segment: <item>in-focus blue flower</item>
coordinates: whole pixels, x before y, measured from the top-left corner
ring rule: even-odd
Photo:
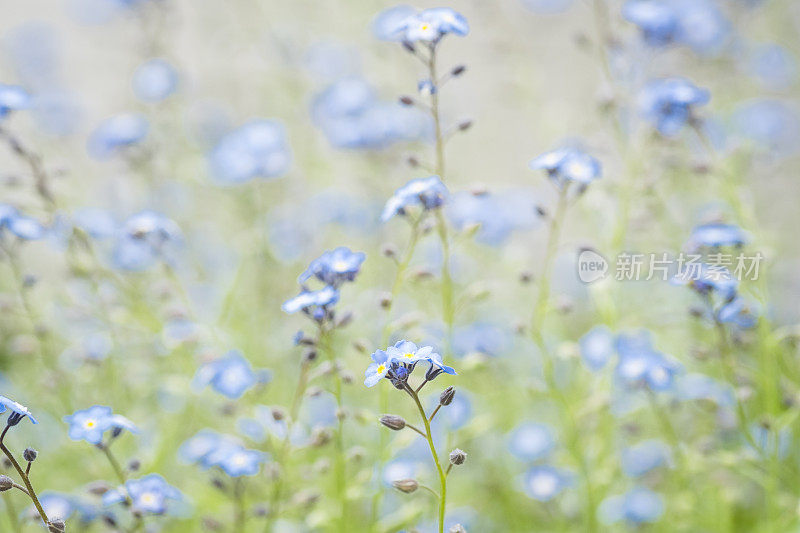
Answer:
[[[539,501],[547,502],[557,496],[562,490],[571,484],[571,477],[566,473],[561,470],[551,466],[545,465],[532,467],[524,474],[523,481],[523,491],[530,497]]]
[[[540,155],[529,162],[529,168],[533,170],[546,170],[550,179],[560,188],[564,188],[568,184],[574,182],[582,185],[586,185],[601,177],[601,166],[598,160],[583,151],[573,148],[560,148]]]
[[[639,96],[639,107],[644,117],[663,135],[667,137],[672,137],[678,134],[690,121],[695,120],[695,107],[707,104],[710,99],[710,94],[707,90],[699,88],[684,78],[667,78],[652,81],[645,86]]]
[[[87,144],[88,154],[97,159],[107,159],[122,149],[133,146],[144,140],[147,135],[149,128],[148,120],[140,114],[128,113],[114,116],[107,119],[100,123],[90,136]]]
[[[688,251],[693,252],[705,247],[713,248],[724,247],[742,246],[749,240],[747,235],[742,229],[732,224],[712,223],[696,226],[693,230],[685,247]]]
[[[587,366],[593,371],[602,369],[614,353],[614,337],[612,332],[605,326],[596,326],[584,335],[579,341],[580,351],[582,359]]]
[[[157,259],[169,260],[173,247],[182,243],[182,235],[180,229],[176,223],[162,214],[154,211],[146,210],[129,217],[123,226],[114,247],[113,257],[114,265],[122,270],[137,271],[145,270],[154,264]]]
[[[33,417],[28,408],[19,403],[4,396],[0,396],[0,413],[3,413],[8,410],[11,411],[7,420],[7,425],[12,426],[16,425],[23,419],[27,417],[34,424],[38,424],[38,421]]]
[[[397,190],[391,198],[386,203],[381,216],[381,220],[385,222],[397,214],[403,215],[408,207],[416,205],[421,205],[424,210],[429,210],[437,208],[443,205],[448,194],[447,189],[439,177],[434,175],[426,178],[419,178],[412,180]]]
[[[274,120],[254,119],[225,135],[214,148],[209,156],[212,174],[215,180],[222,184],[240,184],[256,178],[276,178],[282,176],[289,170],[292,158],[283,125]]]
[[[664,512],[664,502],[660,495],[644,487],[635,487],[625,494],[608,497],[599,506],[598,513],[601,520],[608,525],[625,519],[632,524],[638,524],[656,522]]]
[[[419,41],[430,43],[436,43],[447,34],[462,36],[468,35],[469,26],[464,16],[450,8],[432,8],[413,13],[404,6],[399,6],[385,11],[378,15],[373,27],[377,36],[385,40],[413,43]]]
[[[436,378],[439,374],[444,373],[451,375],[456,375],[456,371],[451,367],[443,363],[442,355],[434,352],[428,356],[427,360],[430,364],[429,370],[426,372],[425,379],[431,381]]]
[[[178,82],[178,77],[177,73],[170,63],[163,59],[159,58],[155,58],[147,61],[140,65],[134,73],[132,83],[134,92],[139,99],[148,102],[158,102],[163,100],[172,94],[176,89]]]
[[[231,350],[221,357],[202,366],[197,372],[193,381],[194,386],[200,388],[210,385],[217,392],[231,399],[237,399],[258,382],[257,376],[253,371],[249,361],[237,350]]]
[[[68,435],[71,440],[84,440],[89,443],[96,445],[101,443],[106,431],[111,430],[116,437],[123,429],[133,433],[138,433],[138,428],[128,419],[120,415],[115,415],[110,407],[97,405],[89,408],[77,411],[71,415],[65,416],[63,420],[69,425]]]
[[[31,96],[21,87],[12,85],[0,84],[0,121],[13,111],[28,109],[31,105]]]
[[[389,370],[390,362],[386,352],[383,350],[376,350],[371,356],[372,362],[366,370],[364,383],[366,387],[371,387],[377,384],[382,379],[386,377]]]
[[[318,310],[324,310],[338,302],[339,296],[339,291],[332,286],[327,286],[319,290],[313,291],[304,290],[298,295],[286,301],[282,306],[283,311],[290,314],[301,310],[308,313],[315,315]]]
[[[311,262],[308,268],[298,278],[299,283],[303,284],[311,278],[314,277],[328,285],[336,287],[347,281],[353,281],[358,273],[366,256],[363,252],[354,252],[346,247],[339,247],[331,251],[327,251],[318,258]]]
[[[508,445],[510,452],[515,456],[520,459],[528,461],[535,461],[548,456],[555,446],[555,435],[553,429],[548,425],[530,422],[520,423],[510,434]]]
[[[671,457],[670,447],[662,441],[654,439],[643,441],[635,445],[623,449],[621,453],[621,462],[622,468],[626,475],[630,477],[640,477],[656,468],[669,464]]]
[[[402,340],[397,342],[394,346],[391,346],[386,349],[386,355],[390,360],[409,365],[415,364],[420,361],[429,359],[434,349],[430,346],[418,347],[413,342]]]

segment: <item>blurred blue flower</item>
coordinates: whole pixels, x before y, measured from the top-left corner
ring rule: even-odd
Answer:
[[[623,17],[639,27],[644,41],[651,46],[658,47],[675,43],[689,46],[696,52],[702,54],[712,54],[720,51],[727,42],[730,34],[730,24],[713,2],[709,0],[630,0],[624,4],[622,11]]]
[[[523,422],[513,429],[509,436],[508,445],[510,452],[516,457],[523,460],[534,461],[547,457],[553,449],[555,445],[555,435],[551,426],[545,424],[530,422]]]
[[[301,310],[305,312],[314,313],[319,309],[324,310],[338,302],[339,296],[339,291],[332,286],[327,286],[319,290],[313,291],[304,290],[298,295],[284,302],[282,306],[283,311],[290,314]]]
[[[347,281],[353,281],[358,273],[366,256],[363,252],[354,252],[346,247],[338,247],[332,251],[328,251],[324,253],[318,258],[311,262],[309,266],[298,278],[299,283],[303,284],[311,278],[314,277],[328,285],[336,287]]]
[[[507,241],[513,231],[531,228],[535,226],[539,220],[536,211],[536,203],[530,195],[518,190],[513,190],[497,194],[491,193],[474,194],[469,192],[459,192],[454,194],[448,199],[447,208],[447,215],[451,222],[457,229],[462,231],[468,227],[476,224],[480,225],[476,235],[476,240],[485,244],[497,247]]]
[[[49,519],[60,519],[65,521],[71,517],[75,510],[71,496],[60,493],[47,491],[38,495],[38,499]]]
[[[130,496],[133,509],[139,512],[159,515],[168,511],[168,500],[180,501],[183,497],[180,491],[166,482],[163,477],[157,474],[149,474],[139,479],[130,480],[125,483],[124,490],[120,489],[115,490],[125,500],[125,492]],[[112,493],[111,496],[104,495],[103,500],[105,505],[116,503],[119,496],[115,498]]]
[[[184,461],[188,463],[196,463],[200,462],[213,451],[216,449],[220,441],[221,437],[217,432],[209,429],[203,429],[187,440],[179,447],[178,452],[179,457]]]
[[[456,328],[453,335],[453,352],[460,357],[472,353],[478,353],[493,356],[498,356],[506,352],[512,344],[512,333],[503,326],[487,322],[477,322]]]
[[[690,373],[680,377],[676,383],[677,397],[685,401],[708,400],[720,406],[731,407],[734,403],[734,393],[730,385],[722,383],[707,375],[698,373]]]
[[[239,350],[231,350],[221,357],[202,366],[197,372],[193,381],[193,386],[200,388],[210,385],[217,392],[231,399],[238,399],[249,389],[257,383],[258,379],[249,362]]]
[[[75,226],[83,230],[93,238],[98,239],[103,239],[112,237],[117,232],[117,224],[112,213],[108,210],[100,208],[88,207],[76,210],[73,214],[72,219]]]
[[[693,229],[689,239],[685,247],[688,251],[693,252],[705,247],[715,248],[718,247],[742,246],[749,240],[747,235],[742,229],[737,226],[732,224],[716,223],[710,223],[697,226]]]
[[[615,370],[615,375],[621,383],[628,387],[634,388],[642,386],[646,386],[655,391],[664,391],[672,388],[675,375],[682,369],[678,363],[653,349],[649,343],[649,339],[643,336],[634,336],[623,334],[618,337],[616,344],[619,356],[619,361]]]
[[[178,82],[178,77],[177,73],[170,63],[163,59],[159,58],[155,58],[146,61],[138,67],[134,73],[132,83],[134,92],[139,99],[146,102],[158,102],[163,100],[172,94],[176,89]]]
[[[687,124],[696,119],[694,113],[695,107],[705,105],[710,99],[710,94],[707,90],[698,88],[689,81],[682,78],[666,78],[652,81],[647,84],[639,95],[639,106],[643,115],[663,136],[670,137],[677,135]]]
[[[756,78],[765,88],[782,89],[790,87],[797,77],[797,68],[795,58],[785,47],[775,44],[764,44],[756,47],[750,54],[747,67],[750,74]]]
[[[114,116],[102,121],[91,134],[87,143],[87,150],[94,159],[106,159],[123,149],[133,146],[143,141],[147,135],[149,128],[148,121],[141,114],[128,113]]]
[[[348,77],[336,81],[315,97],[311,106],[312,117],[333,147],[345,149],[383,149],[397,142],[418,140],[428,136],[431,129],[430,120],[421,110],[401,105],[396,102],[383,102],[379,100],[373,88],[363,79],[356,77]]]
[[[602,369],[614,353],[614,337],[612,332],[605,326],[595,326],[579,340],[580,351],[582,359],[586,365],[590,370],[595,371]]]
[[[2,235],[2,230],[6,229],[15,236],[22,240],[37,240],[42,239],[45,235],[45,229],[36,219],[20,213],[17,209],[10,205],[0,203],[0,235]]]
[[[28,109],[31,105],[31,96],[21,87],[12,85],[0,84],[0,121],[13,111]]]
[[[560,492],[571,484],[571,477],[566,472],[551,466],[543,465],[531,467],[523,476],[523,491],[530,497],[539,501],[547,502],[557,496]]]
[[[386,203],[381,216],[381,220],[385,222],[397,214],[404,215],[407,208],[416,205],[421,205],[424,210],[429,210],[437,208],[443,205],[448,194],[447,189],[438,176],[432,176],[424,178],[419,178],[412,180],[397,190],[391,198]]]
[[[751,329],[757,325],[759,313],[757,307],[752,303],[739,296],[725,302],[716,310],[717,320],[722,323],[731,324],[742,329]]]
[[[431,8],[417,12],[404,6],[397,6],[380,13],[373,24],[373,30],[379,38],[392,41],[400,41],[410,43],[421,41],[428,43],[436,43],[444,36],[451,33],[460,36],[466,36],[469,31],[469,26],[465,18],[459,13],[450,8]]]
[[[247,449],[243,447],[238,447],[230,450],[219,462],[218,466],[228,475],[232,477],[251,476],[258,474],[260,470],[261,465],[268,457],[265,453],[255,450]]]
[[[538,14],[557,14],[566,11],[574,2],[574,0],[520,0],[524,7]]]
[[[154,264],[157,259],[169,260],[173,247],[182,243],[182,235],[180,229],[175,222],[158,212],[146,210],[129,217],[123,226],[114,247],[113,258],[114,265],[122,270],[137,271],[145,270]]]
[[[644,487],[635,487],[625,494],[608,497],[600,504],[598,511],[599,517],[604,523],[609,524],[624,520],[634,524],[638,524],[656,522],[664,512],[664,502],[660,495]]]
[[[582,185],[586,185],[601,177],[601,166],[598,160],[586,153],[576,148],[560,148],[540,155],[529,162],[528,167],[533,170],[546,170],[549,178],[560,188],[564,188],[567,184],[574,182]]]
[[[746,101],[738,105],[732,118],[733,127],[740,137],[752,141],[758,146],[775,152],[779,155],[785,156],[797,151],[800,144],[800,117],[795,107],[779,100],[756,99]]]
[[[669,464],[671,457],[670,447],[662,441],[654,439],[643,441],[635,445],[623,449],[621,453],[621,462],[622,468],[625,474],[630,477],[639,477],[659,467]]]
[[[64,417],[63,421],[69,425],[68,433],[70,440],[84,440],[89,443],[96,445],[101,443],[106,431],[112,430],[112,434],[115,438],[123,429],[133,433],[139,433],[138,428],[128,419],[120,415],[113,414],[111,407],[96,405],[83,410],[79,410],[72,414]]]
[[[727,268],[720,265],[713,265],[706,263],[691,263],[687,262],[670,281],[677,285],[686,285],[702,296],[710,296],[722,303],[730,301],[736,296],[738,288],[738,282]]]
[[[203,468],[217,467],[231,477],[250,476],[258,473],[262,463],[269,459],[269,455],[260,451],[247,449],[236,439],[228,435],[222,435],[210,430],[206,429],[201,431],[183,443],[179,449],[179,455],[185,461],[198,464]]]
[[[256,178],[277,178],[289,171],[292,158],[283,125],[274,120],[254,119],[225,135],[214,148],[209,156],[212,175],[219,184],[240,184]]]
[[[671,44],[677,38],[679,27],[679,16],[669,2],[660,0],[629,0],[623,5],[622,14],[626,20],[638,26],[646,43],[652,46],[660,46]]]
[[[4,396],[0,396],[0,413],[5,413],[8,409],[10,412],[7,421],[7,426],[13,426],[18,424],[23,419],[27,417],[33,424],[38,424],[38,422],[32,415],[28,408],[13,400]]]

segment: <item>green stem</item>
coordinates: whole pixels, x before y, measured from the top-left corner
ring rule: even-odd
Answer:
[[[340,501],[340,524],[339,531],[347,531],[346,469],[344,443],[344,426],[343,407],[342,380],[340,375],[336,368],[336,362],[330,342],[330,331],[323,330],[321,325],[320,338],[319,344],[327,354],[334,373],[334,394],[337,404],[337,414],[338,426],[336,434],[336,448],[335,475],[336,487],[337,495]]]
[[[45,525],[49,525],[49,520],[27,475],[13,455],[4,444],[4,439],[6,434],[12,426],[7,425],[0,436],[0,449],[11,463],[24,483],[30,497],[38,513]]]
[[[13,498],[7,493],[4,493],[3,496],[7,512],[11,526],[12,530],[16,533],[21,533],[22,530],[18,518],[17,512],[13,502]]]
[[[439,497],[439,533],[444,533],[444,525],[446,505],[446,474],[442,467],[432,438],[432,434],[429,420],[416,392],[406,384],[406,391],[412,398],[416,404],[425,428],[425,436],[429,446],[440,480],[441,491]]]
[[[245,531],[246,515],[246,511],[244,499],[244,484],[242,478],[237,478],[234,482],[233,494],[234,506],[234,527],[233,531],[237,533],[242,533]]]

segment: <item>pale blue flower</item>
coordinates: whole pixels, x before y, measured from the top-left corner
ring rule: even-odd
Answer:
[[[518,425],[509,435],[508,444],[509,449],[513,455],[520,459],[530,461],[535,461],[548,456],[555,446],[555,435],[551,426],[539,423],[526,422]]]
[[[403,18],[399,15],[407,13],[404,6],[399,6],[379,15],[374,27],[378,36],[386,40],[407,42],[412,43],[419,41],[427,43],[436,43],[447,34],[462,36],[469,34],[469,26],[464,16],[450,8],[432,8],[413,13]]]
[[[599,505],[598,514],[603,523],[611,524],[625,519],[632,524],[638,524],[656,522],[664,512],[664,505],[663,498],[658,494],[644,487],[635,487],[625,494],[608,497]]]
[[[601,166],[598,160],[583,151],[573,148],[561,148],[540,155],[529,162],[529,168],[533,170],[546,170],[549,178],[560,188],[564,188],[569,183],[575,182],[582,185],[586,185],[601,177]]]
[[[210,385],[217,392],[231,399],[239,399],[244,393],[259,381],[249,362],[239,350],[231,350],[223,356],[204,365],[198,370],[193,381],[195,387],[200,388]]]
[[[749,238],[747,234],[740,228],[734,224],[714,223],[710,223],[697,226],[693,229],[685,248],[690,251],[696,251],[703,247],[709,247],[711,248],[741,246],[748,242]]]
[[[298,295],[288,300],[282,305],[282,309],[287,313],[294,313],[298,311],[314,312],[317,309],[324,309],[335,304],[339,298],[339,291],[332,286],[327,286],[319,290],[313,291],[304,290]]]
[[[612,356],[614,351],[614,337],[611,331],[605,326],[596,326],[582,337],[579,341],[580,351],[582,359],[587,366],[594,372],[603,368]]]
[[[622,468],[626,475],[630,477],[640,477],[656,468],[669,464],[671,457],[671,451],[669,446],[662,441],[654,439],[643,441],[635,445],[623,449],[621,453],[621,462]]]
[[[28,109],[31,105],[31,96],[21,87],[12,85],[0,84],[0,121],[13,111]]]
[[[4,413],[8,410],[11,411],[7,420],[7,425],[12,426],[16,425],[23,419],[27,417],[33,424],[38,424],[38,422],[32,415],[28,408],[21,404],[5,396],[0,396],[0,413]]]
[[[531,467],[523,476],[523,491],[530,497],[536,500],[544,502],[549,501],[555,497],[571,484],[571,477],[563,471],[551,466],[544,465]]]
[[[142,115],[130,113],[110,117],[99,124],[89,137],[87,148],[91,156],[97,159],[106,159],[123,149],[133,146],[143,141],[147,135],[149,128],[148,122]]]
[[[290,167],[292,158],[283,125],[274,120],[254,119],[224,136],[209,155],[212,174],[215,180],[222,184],[240,184],[256,178],[277,178],[287,173]]]
[[[302,284],[314,277],[330,286],[337,287],[342,283],[348,281],[353,281],[358,273],[366,256],[363,252],[354,252],[346,247],[339,247],[331,251],[327,251],[318,258],[311,262],[308,268],[299,276],[298,281]]]
[[[139,66],[134,73],[132,83],[134,92],[139,99],[146,102],[158,102],[163,100],[169,96],[175,91],[178,81],[178,77],[177,73],[170,63],[163,59],[159,58],[155,58],[147,61]]]
[[[381,350],[376,350],[371,356],[372,362],[366,370],[364,383],[366,387],[371,387],[380,382],[380,380],[386,377],[390,367],[390,361],[385,351]]]
[[[675,136],[688,124],[695,119],[695,108],[707,104],[710,99],[710,93],[706,90],[697,87],[687,80],[682,78],[667,78],[652,81],[647,84],[639,95],[639,107],[644,117],[653,124],[660,133],[667,137]]]
[[[421,205],[424,210],[429,210],[437,208],[443,205],[448,194],[447,189],[438,176],[432,176],[425,178],[419,178],[412,180],[402,187],[398,189],[390,199],[386,203],[381,216],[381,221],[386,221],[398,214],[403,215],[408,207],[417,205]]]
[[[139,512],[151,514],[164,514],[167,510],[169,500],[180,501],[183,497],[180,491],[166,482],[163,477],[157,474],[150,474],[139,479],[127,481],[125,484],[125,488],[132,501],[132,507]]]

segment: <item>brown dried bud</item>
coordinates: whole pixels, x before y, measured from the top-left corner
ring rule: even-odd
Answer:
[[[406,425],[406,421],[402,417],[395,415],[383,415],[380,419],[380,423],[390,429],[397,431],[402,430]]]
[[[442,406],[446,406],[450,404],[453,400],[456,391],[453,386],[448,386],[440,395],[439,402]]]
[[[461,64],[462,65],[458,65],[451,70],[451,74],[454,78],[461,75],[465,72],[467,67],[465,65]]]
[[[402,492],[407,494],[415,492],[418,489],[419,485],[417,481],[412,479],[404,479],[400,480],[392,481],[392,485],[398,490]]]
[[[411,106],[415,103],[413,99],[409,96],[403,96],[399,97],[399,102],[403,105],[407,106]]]
[[[0,475],[0,492],[6,491],[11,489],[14,485],[13,480],[9,477],[5,475]]]

